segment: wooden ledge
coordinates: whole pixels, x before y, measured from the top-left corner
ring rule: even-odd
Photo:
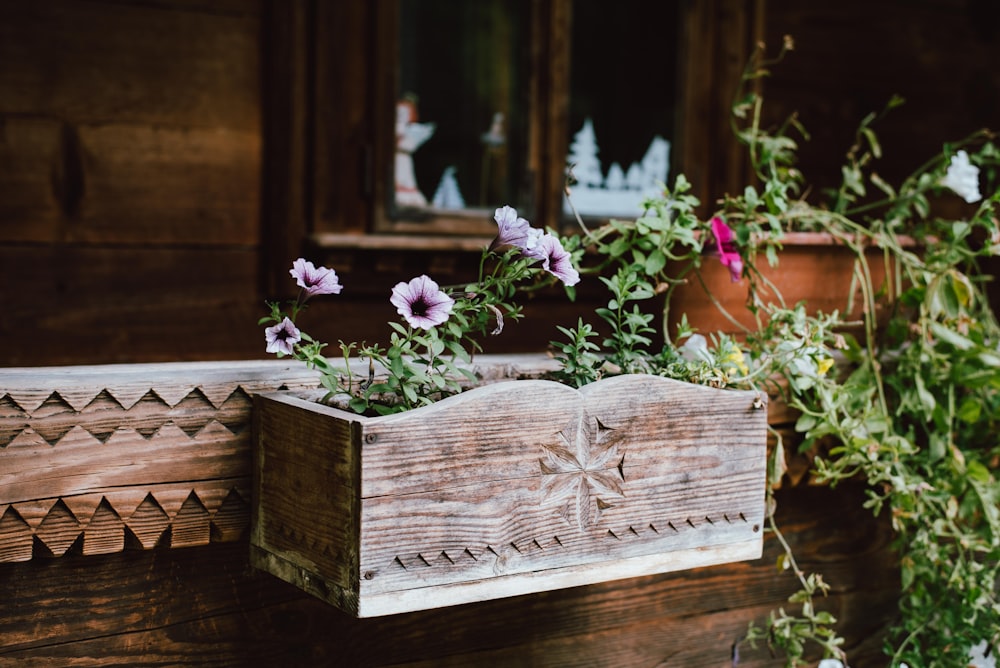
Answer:
[[[188,546],[239,539],[249,525],[250,437],[251,394],[280,388],[305,389],[317,386],[316,374],[300,364],[284,361],[181,363],[0,369],[0,561],[24,561],[36,556],[61,556],[68,553],[96,554],[121,551],[127,547]]]
[[[183,547],[240,539],[249,527],[251,462],[250,429],[252,394],[280,389],[307,390],[318,387],[317,373],[291,360],[248,361],[14,368],[0,369],[0,562],[29,560],[34,557],[110,553],[130,548]],[[512,377],[551,368],[554,361],[541,355],[494,356]]]
[[[55,557],[71,554],[99,554],[157,547],[183,547],[238,540],[249,528],[251,468],[250,426],[253,394],[280,389],[304,391],[318,387],[317,374],[299,363],[286,360],[14,368],[0,369],[0,562],[25,561],[37,557]],[[554,370],[558,363],[543,354],[481,356],[473,371],[500,370],[499,377],[484,376],[486,383],[504,378],[531,377]]]

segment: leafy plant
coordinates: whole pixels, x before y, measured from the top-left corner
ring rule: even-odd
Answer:
[[[659,198],[646,202],[646,215],[591,230],[579,219],[582,243],[574,251],[582,262],[587,241],[598,260],[591,270],[606,273],[613,300],[597,313],[614,332],[604,343],[607,357],[624,371],[656,373],[724,386],[752,386],[781,396],[800,413],[801,451],[814,453],[815,480],[832,486],[848,480],[864,480],[870,511],[890,513],[902,578],[899,617],[884,642],[892,666],[965,666],[976,649],[1000,644],[1000,605],[997,576],[1000,569],[1000,488],[996,479],[1000,456],[1000,328],[983,291],[986,280],[979,263],[1000,251],[1000,155],[988,130],[944,148],[896,186],[885,181],[874,168],[883,153],[875,129],[902,100],[892,98],[883,112],[863,118],[845,158],[839,186],[817,197],[795,165],[799,139],[809,137],[795,116],[775,128],[764,128],[759,82],[792,45],[788,40],[777,59],[767,62],[759,50],[748,64],[732,113],[734,133],[747,148],[754,179],[740,193],[721,196],[707,220],[700,220],[683,175]],[[685,280],[699,280],[707,250],[728,267],[736,280],[744,280],[755,327],[743,327],[741,347],[747,358],[744,368],[726,367],[724,351],[734,340],[717,335],[711,378],[682,371],[668,361],[696,341],[684,319],[676,337],[687,343],[674,349],[667,332],[671,292]],[[784,653],[789,666],[799,665],[812,652],[846,663],[834,616],[819,607],[829,587],[820,574],[801,571],[774,518],[774,491],[786,472],[783,444],[778,434],[768,465],[769,527],[784,550],[778,565],[798,578],[799,590],[760,625],[751,623],[746,639]],[[854,253],[854,274],[848,291],[861,290],[861,323],[847,322],[847,313],[809,313],[805,304],[787,305],[762,268],[780,263],[782,242],[789,231],[821,231]],[[668,343],[661,351],[649,351],[649,301],[664,295],[662,331]],[[872,249],[879,249],[889,278],[883,287],[872,278]],[[940,213],[959,210],[960,219]]]
[[[795,164],[798,141],[809,136],[794,115],[775,128],[764,128],[759,82],[792,45],[788,39],[777,59],[767,62],[761,49],[750,60],[732,111],[734,133],[747,149],[753,179],[739,193],[720,196],[705,219],[684,175],[644,204],[643,216],[590,229],[577,215],[580,231],[565,237],[533,228],[508,207],[497,210],[498,237],[483,253],[477,282],[443,289],[426,276],[396,286],[392,300],[406,324],[394,323],[389,347],[340,343],[346,365],[335,367],[323,355],[324,346],[297,328],[296,321],[309,296],[340,292],[335,273],[298,260],[292,272],[302,289],[299,299],[288,305],[271,304],[267,330],[268,351],[291,355],[320,370],[329,393],[348,395],[350,407],[360,412],[390,412],[423,405],[461,389],[462,364],[480,349],[480,340],[502,329],[503,319],[520,317],[515,294],[558,278],[572,295],[579,275],[595,277],[608,288],[608,301],[572,328],[559,328],[564,340],[553,342],[564,382],[578,387],[616,373],[650,373],[718,387],[749,388],[779,396],[799,412],[800,450],[813,454],[814,479],[831,486],[858,479],[867,485],[866,508],[890,516],[902,579],[898,618],[884,641],[892,666],[956,666],[1000,643],[1000,486],[996,483],[1000,456],[1000,329],[984,292],[983,260],[1000,252],[1000,154],[986,130],[949,145],[897,185],[889,184],[874,168],[883,153],[875,128],[900,101],[892,98],[883,112],[863,118],[845,158],[838,187],[815,193]],[[783,652],[789,667],[819,653],[832,661],[847,662],[834,616],[820,608],[829,586],[821,574],[802,571],[775,520],[775,491],[785,475],[784,444],[778,434],[768,462],[768,524],[783,553],[778,566],[794,575],[800,586],[785,605],[748,627],[747,640]],[[786,304],[764,269],[781,261],[782,244],[790,231],[821,231],[855,255],[850,291],[860,290],[860,322],[848,322],[849,312],[816,313],[803,304]],[[728,314],[741,334],[698,333],[686,317],[671,316],[670,301],[679,286],[701,280],[704,263],[718,261],[746,286],[753,327]],[[354,378],[347,358],[356,355],[388,373],[384,381]],[[889,280],[878,286],[872,276],[873,249],[879,249]],[[711,292],[706,298],[723,309]]]
[[[558,237],[535,228],[508,206],[495,211],[498,233],[493,243],[482,251],[477,281],[469,284],[442,288],[426,274],[395,285],[390,300],[404,321],[387,323],[391,330],[387,349],[376,344],[339,342],[345,365],[333,365],[323,354],[326,343],[318,342],[295,324],[310,298],[316,295],[339,294],[343,289],[333,268],[317,267],[300,257],[289,272],[300,287],[298,298],[288,303],[269,303],[270,314],[258,322],[264,326],[268,352],[294,357],[319,371],[327,400],[335,397],[346,398],[347,407],[359,413],[388,414],[423,406],[462,390],[461,378],[473,383],[476,379],[464,365],[481,349],[480,338],[501,333],[507,320],[520,318],[520,308],[512,301],[518,291],[554,280],[562,281],[569,290],[580,279]],[[369,363],[368,379],[356,379],[349,362],[352,354]],[[381,372],[376,380],[376,367]]]

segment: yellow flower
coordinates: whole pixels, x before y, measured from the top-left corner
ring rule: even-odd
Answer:
[[[817,361],[817,374],[821,376],[826,374],[829,370],[833,366],[834,362],[833,358],[828,357]]]
[[[735,347],[725,356],[724,360],[733,364],[744,376],[750,372],[745,362],[743,353],[740,349]]]

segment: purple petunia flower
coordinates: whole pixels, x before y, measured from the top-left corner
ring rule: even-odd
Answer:
[[[736,248],[733,232],[720,217],[715,217],[710,221],[720,258],[720,262],[729,269],[732,282],[740,282],[743,268],[742,258]]]
[[[291,355],[294,353],[294,344],[298,343],[301,339],[301,332],[289,318],[286,316],[282,322],[271,327],[265,328],[265,336],[267,344],[266,348],[266,352],[271,353],[280,353]]]
[[[295,278],[298,285],[304,289],[307,297],[322,294],[340,294],[342,287],[335,271],[324,267],[316,268],[312,262],[299,258],[293,263],[293,267],[290,271],[291,276]]]
[[[439,288],[438,284],[426,275],[422,275],[412,279],[408,283],[400,282],[393,289],[390,301],[411,326],[427,330],[447,321],[454,305],[455,301]]]
[[[551,234],[545,232],[537,241],[534,247],[525,251],[525,256],[541,260],[542,268],[558,278],[567,286],[576,285],[580,279],[577,269],[573,266],[570,253],[565,250],[558,238]]]
[[[529,222],[525,219],[517,216],[517,211],[508,205],[495,210],[494,218],[498,226],[498,232],[497,236],[490,245],[490,250],[505,246],[512,246],[525,249],[527,244],[530,227]]]

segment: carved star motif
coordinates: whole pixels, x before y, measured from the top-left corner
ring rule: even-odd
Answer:
[[[603,511],[613,506],[607,499],[624,497],[623,484],[624,453],[620,449],[620,434],[604,425],[595,417],[583,412],[581,417],[558,434],[560,442],[543,446],[544,456],[539,460],[542,473],[541,492],[543,506],[558,505],[562,516],[569,522],[585,529],[598,522]]]

